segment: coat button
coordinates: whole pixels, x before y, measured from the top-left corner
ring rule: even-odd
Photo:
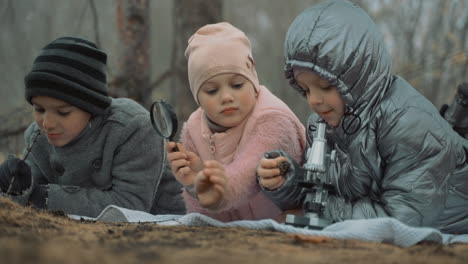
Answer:
[[[65,170],[63,166],[60,164],[54,164],[53,166],[53,170],[55,171],[58,176],[62,176],[63,175]]]
[[[211,145],[210,148],[211,152],[214,153],[215,153],[216,149],[215,146]]]
[[[100,159],[95,159],[92,163],[93,168],[96,169],[100,169],[102,166],[102,160]]]

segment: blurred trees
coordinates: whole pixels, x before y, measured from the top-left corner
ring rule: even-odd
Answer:
[[[370,0],[362,0],[360,2],[364,5],[377,22],[382,30],[392,52],[395,73],[402,76],[438,107],[452,100],[455,92],[455,87],[462,82],[468,80],[468,0],[435,0],[431,1],[415,0],[408,1],[400,0],[383,0],[378,2]]]
[[[153,89],[157,89],[160,84],[167,79],[171,77],[171,89],[169,101],[175,108],[180,121],[186,120],[191,112],[197,107],[190,92],[187,76],[187,64],[184,54],[188,39],[197,29],[206,24],[220,22],[222,18],[222,0],[196,0],[190,1],[174,0],[172,13],[174,30],[171,57],[171,63],[169,69],[156,78],[154,82],[150,84],[150,65],[149,34],[151,23],[149,16],[149,0],[118,0],[116,13],[118,34],[123,47],[119,54],[118,73],[109,84],[109,93],[115,97],[126,97],[131,98],[149,108],[152,101],[151,94]],[[158,28],[163,25],[153,25]]]
[[[118,73],[109,83],[109,94],[114,97],[128,97],[148,107],[151,101],[149,94],[151,94],[150,77],[150,56],[149,43],[150,39],[149,34],[150,28],[149,5],[149,0],[117,0],[116,12],[117,26],[117,30],[122,47],[119,55],[118,69]]]
[[[2,152],[20,153],[23,146],[22,132],[31,120],[30,109],[23,96],[23,78],[40,48],[58,36],[69,35],[81,36],[94,41],[108,53],[110,93],[116,96],[130,97],[147,107],[156,98],[167,99],[175,108],[180,122],[185,121],[196,106],[189,89],[186,60],[184,54],[188,39],[198,28],[206,24],[226,20],[243,30],[252,41],[253,53],[261,82],[287,103],[303,122],[311,111],[304,100],[300,99],[284,78],[282,53],[285,34],[290,23],[299,12],[313,4],[317,0],[298,0],[286,2],[282,0],[238,0],[234,1],[220,0],[160,0],[156,1],[142,0],[81,0],[77,1],[49,0],[0,0],[0,11],[2,22],[0,26],[0,72],[2,100],[0,104],[0,162]],[[452,99],[458,84],[463,81],[468,81],[468,0],[410,0],[353,0],[369,12],[381,30],[392,54],[394,73],[402,76],[438,107]]]
[[[173,76],[170,87],[170,102],[174,107],[180,123],[188,119],[189,115],[195,110],[197,106],[190,91],[189,87],[187,67],[187,61],[184,54],[188,40],[195,31],[206,24],[222,22],[223,0],[193,0],[189,1],[179,0],[174,0],[173,13],[173,23],[174,27],[173,38],[173,46],[171,62],[171,69],[173,72]]]

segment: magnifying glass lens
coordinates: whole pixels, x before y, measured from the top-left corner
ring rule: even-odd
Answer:
[[[163,100],[160,100],[153,103],[150,110],[150,115],[152,124],[155,131],[162,137],[171,141],[173,137],[176,133],[178,124],[176,113],[172,110],[172,106]],[[178,151],[176,147],[174,151]]]
[[[152,108],[152,117],[153,125],[156,131],[158,131],[163,137],[168,139],[171,135],[173,128],[171,117],[170,113],[167,110],[164,106],[164,105],[159,103],[155,103]]]

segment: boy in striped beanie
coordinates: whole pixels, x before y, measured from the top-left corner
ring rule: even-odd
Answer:
[[[62,37],[52,42],[44,47],[34,61],[31,71],[25,78],[25,82],[26,90],[25,95],[28,102],[32,104],[32,96],[49,96],[59,99],[84,110],[92,114],[102,114],[112,102],[107,92],[106,69],[107,55],[93,43],[81,38],[71,37]]]
[[[0,166],[0,195],[6,196],[25,205],[30,204],[37,208],[65,211],[65,213],[95,217],[107,206],[111,204],[131,209],[150,212],[155,214],[168,213],[176,214],[184,212],[184,207],[180,194],[181,187],[171,174],[163,158],[164,140],[153,132],[148,111],[134,101],[125,98],[115,99],[107,95],[106,67],[107,55],[92,42],[78,37],[60,37],[44,47],[34,61],[32,68],[25,78],[25,98],[33,107],[34,121],[25,132],[26,149],[23,160],[12,156]]]

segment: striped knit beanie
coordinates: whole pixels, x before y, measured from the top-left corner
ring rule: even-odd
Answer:
[[[31,72],[25,78],[25,96],[27,101],[32,104],[31,99],[35,96],[47,96],[56,98],[62,100],[83,110],[95,115],[103,114],[111,103],[111,99],[107,93],[106,69],[107,55],[93,43],[84,39],[73,37],[62,37],[55,40],[43,48],[33,63]]]

